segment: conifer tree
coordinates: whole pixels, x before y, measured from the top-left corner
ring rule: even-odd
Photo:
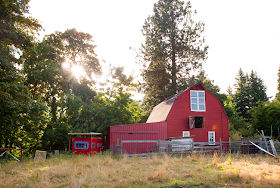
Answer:
[[[195,22],[191,17],[197,13],[192,11],[190,2],[185,4],[183,1],[177,0],[159,0],[154,6],[154,15],[148,17],[145,21],[142,31],[143,34],[146,38],[145,44],[142,45],[141,52],[143,56],[144,68],[142,75],[145,82],[143,88],[144,88],[145,98],[143,104],[149,109],[170,95],[175,94],[179,91],[186,88],[186,80],[190,75],[190,71],[196,70],[202,66],[202,64],[206,59],[208,46],[204,45],[205,40],[202,34],[204,30],[204,22]]]
[[[278,81],[277,79],[278,84],[277,91],[278,89],[278,93],[276,95],[276,100],[280,102],[280,65],[279,67],[278,72],[277,76],[278,74]]]
[[[247,112],[256,106],[259,101],[267,101],[268,99],[266,93],[266,87],[263,82],[263,81],[257,74],[257,73],[252,70],[250,76],[248,73],[244,74],[244,73],[240,67],[238,74],[236,78],[236,82],[235,87],[236,91],[233,97],[233,100],[236,105],[237,109],[237,111],[241,113],[241,115],[245,118],[249,120],[250,116]]]

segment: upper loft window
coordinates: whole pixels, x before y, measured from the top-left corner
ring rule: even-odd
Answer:
[[[206,111],[205,104],[205,91],[197,90],[191,90],[190,93],[191,111]]]

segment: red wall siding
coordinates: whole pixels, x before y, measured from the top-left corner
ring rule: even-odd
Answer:
[[[224,141],[228,141],[229,136],[228,127],[228,118],[224,111],[220,102],[214,95],[209,92],[210,91],[205,90],[205,96],[206,112],[195,112],[191,111],[190,106],[190,89],[179,95],[174,104],[167,118],[168,126],[168,137],[173,137],[182,136],[182,131],[190,131],[190,136],[195,135],[194,140],[196,142],[208,142],[208,131],[215,131],[215,141],[218,142],[220,138]],[[204,116],[204,128],[198,129],[189,129],[189,116]],[[191,88],[191,90],[203,90],[203,87],[197,87],[195,88]]]
[[[157,123],[148,123],[134,124],[120,125],[110,126],[109,133],[110,137],[109,142],[110,148],[113,149],[113,145],[119,145],[121,144],[121,140],[156,140],[160,139],[163,140],[167,139],[167,122],[159,122]],[[126,144],[122,147],[124,147],[124,152],[127,153],[144,153],[148,152],[147,149],[148,148],[150,149],[152,145],[157,145],[154,143],[150,144],[134,143],[132,144]]]
[[[84,154],[88,155],[92,153],[93,154],[97,153],[103,150],[105,145],[104,140],[100,138],[92,138],[92,143],[94,144],[95,142],[95,148],[92,148],[91,145],[91,143],[90,138],[73,138],[72,141],[72,152],[76,154]],[[76,140],[78,142],[87,142],[88,144],[88,149],[75,149],[75,144]],[[102,147],[98,147],[97,145],[98,143],[102,143]],[[90,150],[91,148],[93,149],[91,150]]]

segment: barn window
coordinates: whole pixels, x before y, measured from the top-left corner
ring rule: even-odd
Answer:
[[[187,137],[190,136],[190,131],[184,131],[182,132],[183,136],[183,137]]]
[[[88,142],[82,142],[78,141],[80,142],[75,142],[75,149],[88,149]]]
[[[215,145],[215,131],[209,131],[208,134],[208,139],[209,145]]]
[[[205,104],[205,91],[191,90],[190,93],[191,111],[206,111]]]
[[[191,129],[195,129],[204,128],[204,117],[192,116],[190,116],[189,119],[189,128]]]
[[[92,143],[92,148],[95,148],[95,143]]]

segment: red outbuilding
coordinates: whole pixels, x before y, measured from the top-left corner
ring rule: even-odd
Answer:
[[[104,139],[96,137],[97,136],[101,135],[101,133],[97,133],[91,132],[93,133],[68,133],[69,137],[69,153],[70,151],[71,136],[73,135],[90,136],[90,138],[73,138],[72,141],[72,152],[76,154],[86,154],[86,155],[99,153],[100,152],[104,150],[105,144]]]
[[[110,126],[109,133],[109,140],[110,146],[116,144],[117,140],[141,140],[155,140],[159,139],[164,140],[171,137],[181,137],[194,136],[194,142],[209,142],[209,144],[221,141],[229,141],[229,126],[228,128],[229,119],[218,98],[210,92],[206,90],[202,82],[197,84],[170,97],[153,108],[153,109],[146,123],[140,124]],[[134,147],[138,147],[135,144]]]

